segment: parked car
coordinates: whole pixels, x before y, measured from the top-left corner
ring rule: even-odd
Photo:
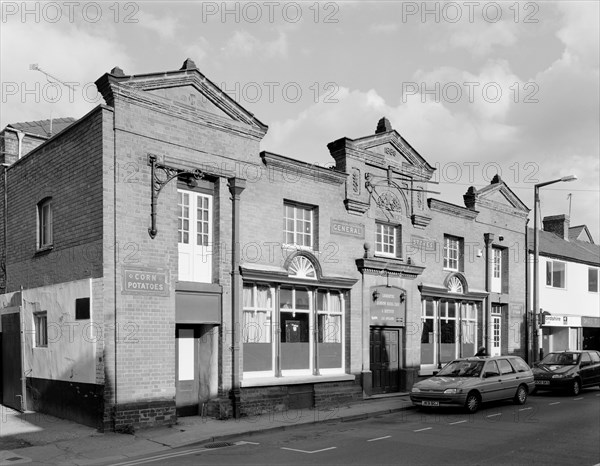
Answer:
[[[464,358],[453,360],[446,365],[434,376],[414,384],[410,393],[410,397],[413,404],[420,407],[462,406],[470,413],[476,412],[484,402],[507,399],[511,399],[517,404],[525,404],[529,393],[535,388],[533,374],[527,363],[517,356],[496,356],[483,358],[479,357]]]
[[[536,363],[533,369],[536,390],[563,390],[568,392],[573,395],[578,395],[582,387],[587,387],[600,385],[600,352],[591,350],[585,350],[583,351],[574,351],[552,352],[547,354],[540,362]]]

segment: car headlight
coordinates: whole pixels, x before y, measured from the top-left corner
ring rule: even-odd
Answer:
[[[421,391],[419,388],[415,387],[413,387],[412,390],[413,393],[417,393]]]
[[[461,392],[461,390],[456,388],[449,388],[444,391],[444,394],[457,394]]]

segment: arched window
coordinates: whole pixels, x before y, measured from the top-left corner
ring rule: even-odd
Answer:
[[[317,276],[315,268],[311,261],[307,258],[301,255],[297,255],[299,256],[294,257],[290,263],[288,268],[288,272],[289,276],[297,278],[308,279],[312,279],[316,280]]]
[[[456,276],[451,276],[447,284],[448,292],[453,293],[463,294],[464,292],[464,288],[461,280]]]

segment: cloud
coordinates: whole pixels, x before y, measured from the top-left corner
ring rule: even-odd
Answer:
[[[284,31],[279,31],[277,38],[270,41],[262,41],[245,30],[238,30],[233,35],[226,43],[222,49],[225,54],[234,57],[250,58],[256,56],[262,56],[268,58],[286,58],[288,55],[288,40],[287,35]]]
[[[139,11],[138,14],[139,15],[137,25],[147,29],[157,34],[162,40],[171,39],[175,37],[176,33],[180,28],[179,20],[169,15],[165,15],[158,17],[146,11]]]
[[[463,49],[473,54],[478,57],[483,57],[487,56],[497,47],[505,47],[514,46],[517,42],[518,24],[511,20],[503,20],[493,23],[485,20],[480,17],[476,17],[474,21],[470,22],[465,20],[455,24],[451,23],[435,23],[436,28],[431,30],[433,40],[429,48],[433,51],[443,52],[455,49]]]
[[[2,109],[0,126],[3,127],[12,122],[29,121],[71,116],[78,118],[103,101],[97,93],[94,83],[97,78],[115,66],[119,65],[124,68],[131,60],[116,37],[111,25],[102,26],[97,35],[68,23],[59,28],[47,22],[29,22],[11,21],[2,25],[1,55]],[[64,82],[70,83],[74,91],[37,71],[30,70],[30,65],[35,63],[47,72]],[[11,38],[19,38],[18,47],[11,45]]]
[[[210,48],[210,45],[207,39],[201,36],[195,39],[194,42],[185,45],[183,48],[185,55],[193,60],[198,64],[206,59]]]
[[[387,34],[391,34],[395,32],[399,29],[399,25],[396,23],[378,23],[370,26],[369,29],[371,32],[376,33]]]

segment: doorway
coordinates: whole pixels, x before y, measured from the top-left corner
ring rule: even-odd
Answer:
[[[378,394],[398,392],[400,387],[400,350],[401,346],[400,335],[400,329],[393,329],[378,327],[371,327],[370,332],[370,369],[372,373],[372,394]]]

